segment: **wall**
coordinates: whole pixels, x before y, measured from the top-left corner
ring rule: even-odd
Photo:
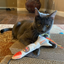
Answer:
[[[6,0],[0,0],[0,7],[6,7]]]
[[[52,9],[60,11],[64,11],[64,0],[48,0],[48,7],[46,8],[51,9]],[[25,4],[26,0],[17,0],[17,4],[18,8],[25,8]],[[40,0],[41,4],[41,8],[45,8],[46,6],[45,5],[45,1],[47,0]],[[54,1],[54,2],[53,3],[53,1]]]
[[[7,6],[8,7],[17,7],[17,0],[6,0]]]
[[[25,8],[25,6],[26,0],[0,0],[0,7],[12,7]],[[48,0],[48,1],[48,5],[47,8],[50,9],[61,11],[64,11],[64,0]],[[41,4],[41,8],[46,8],[45,3],[45,1],[47,1],[47,0],[41,0],[40,0]],[[53,3],[53,1],[54,1],[54,2]],[[53,7],[52,8],[52,6],[53,6]]]
[[[17,7],[20,8],[25,8],[25,6],[26,0],[17,0]],[[43,3],[41,7],[45,7],[43,6],[44,4],[44,0],[40,0],[41,3]]]
[[[17,7],[20,8],[25,8],[25,4],[26,0],[17,0]]]
[[[60,11],[64,11],[64,0],[55,0],[55,9],[59,10]]]
[[[0,7],[17,7],[17,0],[0,0]]]
[[[48,9],[52,9],[60,11],[64,11],[64,0],[53,0],[53,3],[52,0],[49,0],[48,5],[49,3],[49,5]],[[50,7],[53,6],[52,8]]]

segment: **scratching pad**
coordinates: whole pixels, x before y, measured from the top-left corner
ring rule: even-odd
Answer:
[[[30,52],[27,56],[29,57],[23,57],[22,59],[18,60],[11,60],[9,64],[64,64],[64,49],[62,49],[58,47],[56,49],[50,48],[43,48],[41,47],[40,55],[39,56],[35,56],[31,53]],[[51,39],[55,41],[57,43],[63,46],[61,47],[64,47],[64,35],[62,34],[51,34]],[[14,54],[19,51],[26,46],[23,45],[23,44],[17,41],[10,47],[10,49],[12,53],[13,54]],[[12,55],[7,55],[1,62],[1,64],[8,64],[6,63],[10,60],[8,59],[11,59]]]
[[[29,53],[27,56],[31,58],[32,58],[43,59],[41,58],[48,60],[53,60],[64,61],[64,49],[62,49],[58,47],[56,49],[50,48],[43,48],[41,47],[40,55],[36,57],[36,56],[33,55],[33,53]],[[51,34],[51,39],[55,41],[57,43],[63,46],[64,48],[64,35],[60,34]],[[23,45],[23,44],[17,41],[17,42],[13,44],[10,48],[10,49],[13,55],[14,54],[16,53],[26,46]]]
[[[31,58],[25,57],[19,60],[11,60],[9,64],[64,64],[64,61],[57,61],[47,60],[41,59]],[[7,63],[11,57],[11,55],[7,55],[1,62],[1,64],[7,64]]]

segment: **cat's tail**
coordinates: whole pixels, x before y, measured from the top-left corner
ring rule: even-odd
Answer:
[[[6,28],[1,30],[0,29],[0,33],[3,33],[7,31],[12,31],[12,28]]]

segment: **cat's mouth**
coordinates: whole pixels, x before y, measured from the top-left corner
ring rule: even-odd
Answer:
[[[41,34],[46,32],[47,31],[39,30],[37,31]]]
[[[44,31],[40,31],[41,34],[46,32]]]

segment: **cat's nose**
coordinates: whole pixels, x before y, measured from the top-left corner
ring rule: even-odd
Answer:
[[[43,33],[45,31],[40,31]]]
[[[44,28],[41,30],[45,32],[45,28]]]

